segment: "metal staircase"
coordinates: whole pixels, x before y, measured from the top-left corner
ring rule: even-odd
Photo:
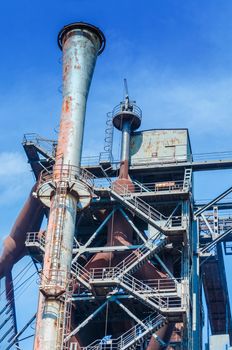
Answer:
[[[165,245],[167,240],[166,237],[158,233],[153,237],[148,240],[146,244],[141,245],[140,247],[135,250],[114,268],[122,275],[129,272],[132,273],[136,270],[140,268],[151,256],[155,254]],[[90,278],[90,272],[78,263],[75,260],[72,264],[71,271],[72,273],[77,279],[80,283],[89,289],[92,287],[89,282]],[[102,267],[101,271],[105,270]]]
[[[157,232],[157,234],[149,238],[147,242],[139,247],[130,254],[122,261],[116,266],[117,270],[121,272],[121,274],[128,273],[128,272],[132,273],[138,269],[150,258],[164,247],[168,239],[163,235]],[[89,282],[89,271],[82,266],[77,262],[73,261],[71,268],[71,272],[79,282],[89,289],[90,287]],[[28,232],[27,237],[25,244],[30,250],[34,247],[39,248],[44,254],[45,240],[44,234],[39,236],[39,232]]]
[[[116,182],[113,183],[111,179],[107,175],[104,179],[105,183],[109,186],[104,188],[109,191],[111,196],[132,212],[138,215],[141,219],[150,224],[160,232],[168,234],[174,229],[176,232],[179,228],[183,230],[184,229],[181,216],[167,217],[154,208],[141,198],[139,196],[135,196],[135,193],[131,191],[133,185],[123,185]],[[93,191],[99,192],[99,183],[96,178],[93,185]]]
[[[117,183],[113,183],[110,191],[112,196],[113,197],[117,200],[125,207],[135,213],[140,217],[146,222],[154,227],[160,232],[165,233],[165,232],[164,228],[157,223],[161,221],[166,221],[166,217],[139,197],[135,197],[132,192],[130,192],[128,188],[121,185]]]
[[[158,234],[155,238],[150,238],[147,243],[142,245],[138,248],[135,250],[116,266],[117,269],[121,271],[121,274],[130,272],[131,273],[138,269],[150,258],[164,247],[167,241],[166,237],[162,235]]]
[[[139,280],[127,273],[123,273],[116,268],[108,268],[102,269],[96,268],[90,270],[90,284],[93,286],[119,286],[138,299],[144,304],[154,309],[163,313],[174,314],[178,314],[184,311],[181,298],[178,295],[178,287],[179,287],[177,282],[173,279],[168,279],[169,287],[166,280],[162,285],[162,280],[152,280],[152,283],[158,287],[152,287],[145,283]],[[166,289],[167,286],[170,289]]]
[[[112,286],[119,285],[128,292],[133,295],[146,305],[156,309],[164,313],[176,313],[183,312],[184,310],[181,299],[178,295],[178,283],[173,279],[166,279],[162,282],[158,282],[158,280],[152,280],[153,287],[145,283],[138,280],[131,275],[137,269],[154,254],[166,244],[166,238],[158,234],[159,238],[157,243],[157,238],[153,241],[151,241],[137,249],[115,267],[96,268],[89,271],[75,261],[72,263],[71,270],[72,275],[85,287],[88,289],[92,289],[92,287],[101,286]],[[27,242],[32,240],[30,238]]]
[[[82,266],[77,262],[76,261],[72,263],[71,268],[71,272],[76,279],[84,286],[89,289],[91,289],[91,285],[89,283],[90,275],[89,271]]]
[[[135,192],[151,192],[151,188],[150,187],[143,184],[136,180],[133,180],[133,184],[139,189]]]
[[[81,347],[81,350],[124,350],[128,349],[129,350],[136,349],[136,347],[153,333],[165,325],[168,322],[164,316],[153,313],[142,321],[140,324],[137,324],[119,337],[105,342],[100,339],[97,340],[85,347]],[[78,344],[71,342],[69,350],[78,350]]]

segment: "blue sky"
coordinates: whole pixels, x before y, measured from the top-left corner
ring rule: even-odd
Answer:
[[[49,137],[56,137],[54,130],[59,122],[61,106],[61,95],[59,91],[61,84],[61,55],[56,42],[57,32],[67,23],[78,21],[90,22],[100,27],[106,35],[107,42],[105,51],[98,59],[90,92],[87,111],[84,148],[86,155],[94,155],[103,150],[103,140],[105,124],[105,115],[121,100],[123,92],[122,81],[125,76],[128,80],[130,93],[143,111],[142,129],[157,128],[188,127],[194,153],[232,150],[231,138],[232,128],[232,21],[232,2],[228,0],[188,0],[157,0],[133,1],[129,0],[105,1],[82,0],[70,1],[50,0],[30,1],[0,2],[1,53],[0,78],[0,108],[1,122],[0,145],[0,159],[2,166],[0,170],[0,232],[1,242],[8,233],[33,183],[33,178],[26,163],[26,158],[20,143],[25,132],[34,132]],[[211,198],[231,184],[231,171],[200,174],[196,175],[196,198]]]

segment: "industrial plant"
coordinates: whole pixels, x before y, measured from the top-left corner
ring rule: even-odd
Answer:
[[[194,173],[199,172],[232,169],[232,159],[202,156],[195,157],[192,151],[188,129],[155,129],[156,125],[151,125],[149,130],[142,130],[143,115],[138,103],[132,99],[128,91],[127,80],[124,80],[124,99],[109,112],[101,111],[106,114],[105,138],[102,142],[102,153],[87,158],[82,156],[83,140],[87,99],[97,59],[104,51],[106,38],[100,29],[87,23],[77,22],[63,27],[58,36],[58,44],[63,56],[63,96],[61,117],[57,141],[35,134],[25,134],[22,145],[35,178],[35,183],[5,242],[0,260],[1,295],[0,314],[0,350],[24,349],[24,333],[34,324],[33,338],[34,350],[198,350],[232,350],[232,321],[224,259],[226,255],[232,255],[232,219],[228,213],[232,208],[232,203],[226,199],[232,191],[232,186],[208,202],[199,203],[194,200]],[[39,304],[34,306],[34,314],[22,328],[18,328],[18,319],[16,290],[24,283],[24,273],[14,274],[14,265],[28,255],[38,276]],[[114,132],[121,133],[121,159],[115,159],[113,152]],[[203,331],[205,317],[209,319],[209,338],[204,340]],[[42,222],[46,222],[46,229],[42,228]],[[100,56],[97,64],[102,65]]]

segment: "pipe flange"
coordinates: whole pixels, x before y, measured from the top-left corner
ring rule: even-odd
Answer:
[[[63,39],[66,34],[72,30],[78,29],[82,30],[86,29],[85,30],[93,31],[92,32],[97,35],[100,41],[100,48],[98,52],[98,56],[99,55],[103,52],[105,47],[106,41],[105,37],[102,31],[97,27],[93,25],[83,22],[74,22],[76,23],[72,23],[63,27],[59,33],[57,39],[59,48],[62,50],[63,44]]]

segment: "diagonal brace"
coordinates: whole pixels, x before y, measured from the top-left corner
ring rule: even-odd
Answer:
[[[147,243],[147,240],[140,231],[129,217],[121,207],[120,209],[119,209],[122,214],[131,226],[141,239],[144,243]]]
[[[80,329],[87,325],[107,304],[108,302],[108,300],[107,300],[90,315],[78,326],[64,339],[64,343],[65,343],[70,340],[72,336],[73,336],[77,333],[78,333]]]
[[[136,316],[122,303],[119,300],[115,299],[115,301],[125,312],[139,324],[145,329],[149,328]]]
[[[93,234],[83,246],[81,248],[83,249],[79,252],[78,252],[72,261],[73,264],[83,252],[83,250],[89,246],[108,221],[109,221],[112,216],[117,209],[118,208],[114,208],[110,213],[104,220]]]
[[[226,236],[232,232],[232,228],[231,228],[227,230],[222,234],[221,234],[216,238],[211,242],[201,249],[200,249],[199,253],[201,254],[206,252],[207,251],[212,249],[215,245],[223,240]]]
[[[232,187],[229,188],[221,194],[207,204],[203,206],[204,207],[198,209],[194,214],[195,217],[197,217],[202,213],[219,201],[225,197],[232,192]]]

